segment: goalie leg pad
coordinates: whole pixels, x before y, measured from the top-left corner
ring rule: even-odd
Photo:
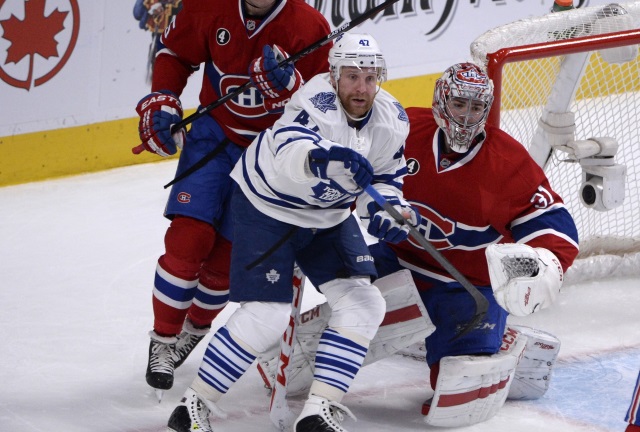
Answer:
[[[523,326],[511,326],[516,330],[527,337],[527,343],[523,356],[516,369],[513,383],[509,389],[508,399],[525,400],[537,399],[543,396],[548,389],[551,381],[552,371],[560,349],[560,340],[552,334],[539,330]]]
[[[441,359],[434,397],[423,406],[423,412],[426,416],[425,421],[428,425],[444,427],[461,427],[476,424],[487,420],[494,416],[504,404],[512,382],[518,362],[525,348],[527,338],[512,328],[507,328],[500,351],[494,355],[488,356],[471,355],[467,356],[448,356]]]
[[[375,281],[374,285],[379,288],[386,302],[386,312],[385,317],[369,347],[368,353],[364,361],[364,365],[370,364],[394,354],[400,350],[420,341],[424,341],[435,329],[422,302],[409,270],[402,270],[379,279]]]
[[[370,343],[364,365],[370,364],[394,354],[400,350],[425,339],[435,329],[419,296],[409,270],[402,270],[377,280],[374,284],[381,292],[386,304],[386,314],[376,334]],[[291,362],[292,368],[287,387],[287,396],[306,395],[313,380],[315,356],[320,338],[329,321],[332,312],[327,302],[301,314],[296,334]],[[257,367],[267,388],[271,388],[275,373],[278,351],[274,349],[259,356]]]

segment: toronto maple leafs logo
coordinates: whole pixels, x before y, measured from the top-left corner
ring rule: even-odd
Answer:
[[[336,94],[331,92],[321,92],[310,98],[310,100],[314,107],[325,113],[330,110],[337,110],[336,99]]]
[[[337,189],[332,187],[328,184],[324,183],[320,183],[311,189],[314,193],[313,197],[319,201],[328,202],[332,202],[341,199],[344,195],[341,191]]]
[[[6,3],[0,0],[0,7],[3,16],[10,17],[0,21],[1,38],[9,42],[4,63],[0,65],[0,79],[12,86],[29,90],[33,87],[39,86],[47,82],[63,68],[71,55],[78,39],[80,21],[79,8],[77,0],[65,0],[69,5],[57,5],[52,11],[45,0],[31,0],[24,2],[17,1]],[[37,35],[37,37],[28,37],[24,35]],[[40,57],[43,61],[37,60],[36,55]]]
[[[271,269],[268,273],[265,274],[267,281],[273,284],[275,284],[280,279],[280,275],[275,269]]]
[[[393,102],[394,106],[398,109],[399,112],[398,119],[405,122],[408,122],[409,120],[405,110],[402,105],[398,102]]]

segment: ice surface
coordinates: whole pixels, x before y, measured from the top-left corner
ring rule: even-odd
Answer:
[[[174,388],[166,392],[160,405],[144,379],[152,318],[151,291],[156,260],[163,250],[163,236],[168,223],[162,216],[167,192],[161,187],[174,177],[174,160],[51,181],[0,188],[0,244],[0,329],[2,340],[0,351],[0,432],[162,432],[170,414],[196,373],[206,344],[202,343],[177,372]],[[562,340],[560,359],[549,391],[542,400],[527,402],[508,402],[496,417],[482,424],[456,430],[471,432],[513,432],[624,431],[623,420],[640,362],[640,279],[626,278],[567,286],[554,307],[516,322],[553,333]],[[419,407],[430,395],[427,365],[408,358],[396,356],[362,369],[344,402],[359,419],[344,423],[350,432],[427,431]],[[230,418],[215,422],[216,432],[276,431],[267,418],[268,395],[253,367],[220,403]],[[303,309],[322,301],[320,296],[307,289]],[[230,305],[213,324],[221,325],[235,306]],[[301,401],[293,401],[294,408],[301,408]]]

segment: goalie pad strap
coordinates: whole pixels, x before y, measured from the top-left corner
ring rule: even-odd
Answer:
[[[507,399],[528,400],[537,399],[543,396],[549,388],[553,368],[557,359],[560,348],[560,340],[555,336],[550,333],[528,327],[515,325],[511,327],[527,337],[527,344],[523,355],[516,369],[512,385],[510,387]]]

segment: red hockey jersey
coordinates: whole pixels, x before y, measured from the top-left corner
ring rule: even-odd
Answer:
[[[277,0],[275,10],[259,20],[245,14],[242,0],[184,0],[182,9],[163,34],[154,67],[152,91],[165,89],[180,95],[186,85],[188,77],[204,63],[204,73],[199,105],[206,106],[249,81],[248,68],[252,61],[262,55],[262,50],[265,45],[277,44],[289,54],[297,53],[330,33],[330,28],[325,18],[316,10],[302,0]],[[251,87],[243,93],[210,112],[231,140],[239,145],[248,146],[257,134],[272,125],[280,115],[267,113],[262,104],[262,97],[257,89]],[[305,80],[329,70],[328,52],[332,44],[328,43],[296,62],[296,66]]]
[[[493,127],[486,127],[486,139],[460,158],[449,160],[441,154],[438,142],[444,135],[437,125],[430,108],[408,108],[411,131],[407,141],[405,155],[409,172],[404,179],[403,196],[419,209],[423,219],[419,230],[443,255],[475,285],[484,286],[490,285],[485,253],[486,247],[493,243],[518,242],[550,250],[557,256],[565,270],[570,266],[578,252],[578,237],[576,227],[561,198],[552,189],[543,171],[531,158],[524,147],[505,132]],[[401,264],[413,271],[419,289],[426,289],[434,284],[452,282],[453,278],[444,271],[434,259],[415,242],[410,239],[397,245],[390,245],[396,252]]]

